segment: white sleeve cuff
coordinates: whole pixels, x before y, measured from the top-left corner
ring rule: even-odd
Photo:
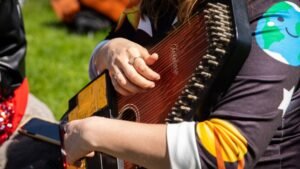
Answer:
[[[183,123],[172,124],[168,124],[167,129],[167,140],[169,156],[170,161],[172,169],[201,169],[201,165],[198,150],[196,141],[195,126],[195,122],[181,122]]]
[[[100,42],[94,49],[90,58],[89,65],[89,75],[90,79],[93,79],[98,76],[101,72],[97,72],[96,67],[95,69],[95,64],[93,63],[95,55],[95,54],[102,46],[106,44],[109,40],[104,40]]]

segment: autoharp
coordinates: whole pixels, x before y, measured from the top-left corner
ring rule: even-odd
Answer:
[[[62,120],[70,121],[75,119],[79,119],[94,115],[146,123],[156,123],[177,122],[193,120],[204,120],[213,105],[221,94],[224,93],[240,69],[248,55],[251,44],[251,36],[246,3],[242,0],[212,0],[210,1],[205,1],[200,5],[200,9],[186,22],[178,26],[162,40],[148,51],[151,53],[155,52],[159,54],[160,58],[151,68],[161,75],[161,79],[156,83],[156,87],[145,93],[140,93],[133,96],[122,96],[115,92],[110,82],[109,75],[105,72],[87,85],[69,101],[69,109]],[[82,169],[124,169],[143,168],[129,162],[118,159],[102,153],[98,153],[93,159],[87,159],[83,161]]]

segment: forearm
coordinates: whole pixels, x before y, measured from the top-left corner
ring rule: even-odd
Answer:
[[[92,126],[91,132],[94,137],[91,142],[92,145],[96,151],[103,152],[132,162],[139,165],[143,166],[147,168],[153,168],[157,169],[161,168],[165,169],[170,168],[167,150],[166,131],[166,125],[158,125],[148,124],[134,123],[126,121],[116,120],[102,118],[99,118],[90,124]]]

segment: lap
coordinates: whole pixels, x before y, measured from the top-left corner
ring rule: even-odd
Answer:
[[[57,169],[60,163],[60,150],[58,146],[53,145],[21,135],[16,131],[9,140],[6,141],[0,148],[0,169],[42,169],[40,168],[47,169]],[[50,121],[56,121],[52,113],[47,106],[32,95],[29,96],[28,105],[26,111],[20,125],[24,124],[27,120],[33,117],[38,117]]]

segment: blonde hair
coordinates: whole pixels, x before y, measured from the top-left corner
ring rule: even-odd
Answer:
[[[142,0],[141,6],[141,10],[143,15],[146,15],[154,21],[154,23],[157,23],[158,19],[163,16],[167,14],[168,11],[172,10],[176,10],[177,14],[178,21],[183,22],[189,18],[192,13],[193,9],[197,2],[197,0]]]

